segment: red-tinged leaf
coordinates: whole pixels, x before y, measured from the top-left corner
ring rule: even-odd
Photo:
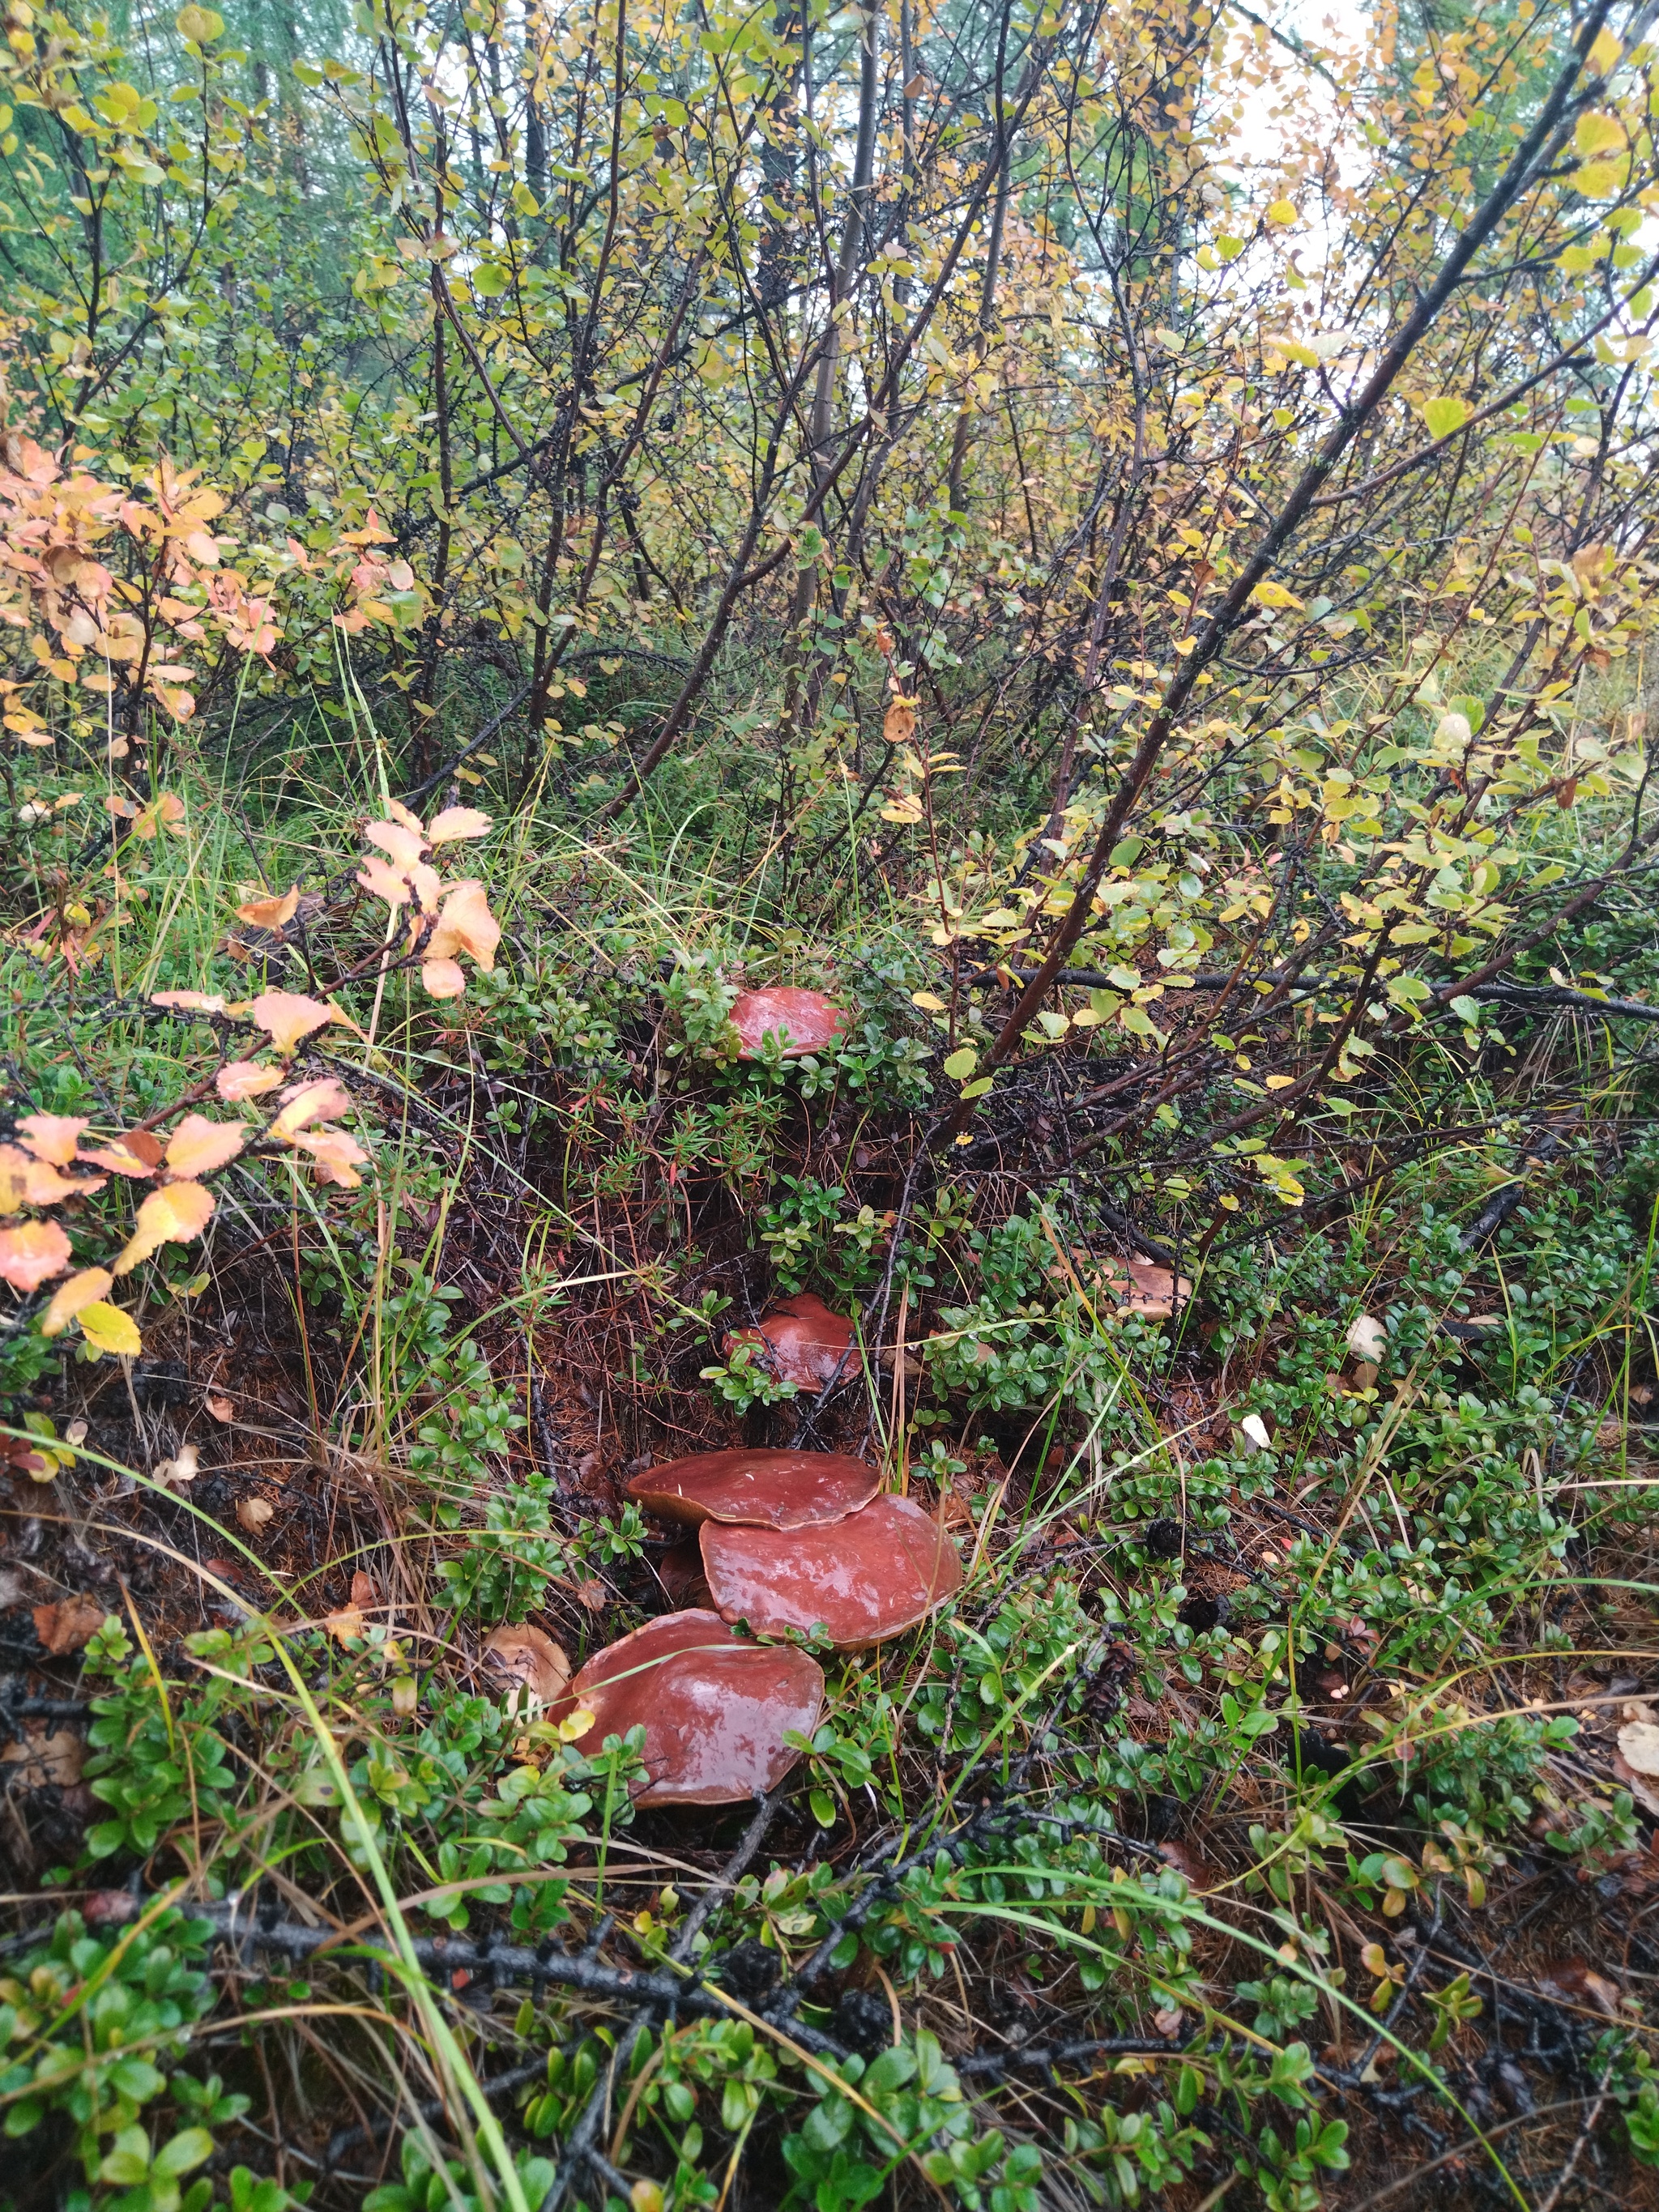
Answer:
[[[310,1121],[335,1120],[351,1111],[352,1099],[338,1082],[331,1078],[295,1087],[270,1126],[270,1134],[289,1141]]]
[[[280,1068],[246,1060],[228,1063],[215,1077],[216,1091],[224,1103],[239,1103],[261,1095],[275,1088],[284,1080],[284,1071]]]
[[[63,1169],[74,1164],[79,1135],[88,1125],[87,1118],[39,1114],[33,1114],[21,1118],[17,1125],[27,1149],[39,1160]]]
[[[468,879],[456,884],[450,891],[425,951],[428,962],[453,958],[458,952],[465,952],[484,973],[493,972],[495,951],[501,933],[500,925],[491,912],[482,884]]]
[[[363,834],[368,840],[385,852],[397,866],[405,869],[420,861],[428,848],[425,836],[406,828],[400,823],[376,821],[366,824]]]
[[[411,887],[405,877],[377,854],[369,854],[355,879],[361,887],[395,908],[408,902],[412,896]]]
[[[166,1164],[170,1176],[181,1180],[214,1172],[238,1156],[246,1142],[246,1130],[239,1124],[216,1121],[194,1112],[183,1119],[167,1146]]]
[[[80,1158],[136,1179],[149,1179],[161,1164],[164,1152],[161,1142],[150,1130],[138,1130],[118,1135],[100,1148],[83,1151]]]
[[[71,1261],[70,1238],[56,1222],[32,1222],[0,1232],[0,1278],[19,1291],[32,1292],[48,1279],[64,1272]]]
[[[361,1188],[362,1177],[355,1172],[356,1167],[366,1163],[369,1155],[347,1133],[335,1129],[297,1132],[291,1140],[313,1156],[318,1181],[346,1188]]]

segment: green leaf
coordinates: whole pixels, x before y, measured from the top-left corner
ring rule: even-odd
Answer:
[[[988,1076],[978,1079],[964,1086],[960,1094],[961,1099],[964,1101],[975,1100],[988,1094],[994,1088],[994,1079]]]
[[[813,1816],[821,1827],[830,1828],[834,1826],[836,1816],[835,1802],[830,1793],[822,1788],[814,1788],[811,1792],[809,1800]]]
[[[964,1046],[951,1054],[943,1063],[945,1075],[954,1080],[960,1080],[972,1074],[978,1063],[978,1054],[973,1048]]]
[[[213,2138],[205,2129],[197,2127],[183,2130],[172,2139],[157,2154],[154,2162],[154,2172],[172,2179],[189,2172],[206,2160],[212,2154],[214,2148]]]
[[[1465,400],[1454,396],[1442,396],[1427,400],[1422,406],[1423,419],[1431,435],[1437,439],[1449,435],[1461,427],[1468,418],[1471,410]]]
[[[472,288],[480,295],[491,298],[500,296],[509,289],[512,280],[511,272],[497,262],[487,261],[479,264],[471,275]]]
[[[156,2095],[164,2086],[165,2077],[152,2065],[140,2058],[130,2057],[118,2063],[112,2070],[112,2079],[122,2094],[137,2104],[142,2104]]]

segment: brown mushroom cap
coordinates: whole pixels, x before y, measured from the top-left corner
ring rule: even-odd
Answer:
[[[596,1655],[577,1674],[554,1718],[586,1709],[595,1719],[577,1746],[596,1751],[606,1738],[644,1724],[646,1783],[633,1794],[641,1806],[742,1802],[774,1787],[799,1755],[784,1741],[788,1730],[811,1735],[820,1717],[824,1687],[822,1671],[806,1654],[791,1646],[762,1646],[739,1640],[716,1613],[689,1609],[658,1618]]]
[[[1149,1320],[1171,1319],[1177,1304],[1184,1306],[1192,1297],[1192,1282],[1146,1258],[1135,1256],[1125,1261],[1110,1260],[1106,1262],[1106,1287],[1115,1299],[1119,1311],[1139,1315]]]
[[[767,1362],[781,1379],[816,1395],[837,1380],[845,1380],[862,1371],[862,1355],[854,1343],[852,1320],[832,1313],[814,1293],[801,1293],[783,1301],[755,1328],[732,1332],[723,1340],[727,1357],[739,1343],[758,1343],[764,1347]]]
[[[739,1058],[760,1057],[764,1036],[769,1032],[784,1032],[783,1056],[793,1057],[830,1048],[845,1032],[848,1025],[846,1013],[822,992],[778,985],[741,994],[732,1006],[730,1016],[740,1039]]]
[[[527,1623],[500,1626],[486,1639],[482,1654],[487,1668],[520,1691],[537,1706],[551,1705],[562,1697],[571,1678],[570,1661],[564,1650],[542,1631]],[[354,1577],[353,1606],[359,1604],[357,1583],[367,1577]],[[372,1584],[368,1602],[374,1602]]]
[[[789,1532],[705,1522],[699,1534],[708,1583],[715,1605],[727,1620],[744,1620],[757,1633],[808,1632],[821,1622],[837,1649],[856,1650],[878,1644],[915,1625],[961,1585],[963,1573],[955,1544],[938,1522],[908,1499],[885,1494],[841,1522]]]
[[[650,1468],[629,1480],[629,1495],[658,1518],[696,1527],[706,1520],[789,1530],[842,1519],[868,1503],[880,1488],[880,1471],[860,1460],[842,1455],[780,1449],[735,1449],[693,1455]]]

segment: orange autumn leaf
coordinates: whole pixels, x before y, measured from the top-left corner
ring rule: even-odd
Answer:
[[[456,953],[465,951],[485,974],[493,971],[495,951],[501,933],[500,925],[490,910],[482,884],[468,879],[454,884],[446,900],[437,924],[424,951],[428,962],[453,957]]]
[[[311,1154],[319,1182],[349,1189],[361,1188],[362,1177],[354,1171],[367,1162],[368,1156],[356,1141],[343,1132],[332,1128],[296,1132],[290,1141]]]
[[[98,1267],[78,1271],[57,1290],[41,1317],[41,1333],[48,1337],[55,1336],[87,1308],[106,1298],[114,1279],[110,1271]]]
[[[151,994],[151,1003],[170,1010],[198,1012],[210,1014],[225,1012],[227,1004],[222,994],[210,994],[193,989],[176,989]]]
[[[118,1135],[104,1146],[82,1152],[81,1158],[137,1179],[149,1179],[161,1165],[163,1156],[162,1146],[150,1131],[138,1130]]]
[[[214,1211],[215,1201],[211,1194],[199,1183],[185,1182],[166,1186],[148,1194],[139,1210],[133,1236],[115,1261],[113,1272],[118,1276],[129,1272],[167,1242],[188,1243],[199,1236]]]
[[[277,1051],[289,1055],[306,1036],[335,1018],[331,1008],[305,995],[273,990],[261,994],[253,1000],[251,1010],[252,1021],[269,1033]]]
[[[69,1237],[56,1222],[31,1222],[0,1232],[0,1279],[21,1291],[30,1293],[52,1276],[63,1273],[70,1264],[71,1253]]]
[[[169,1176],[179,1180],[212,1173],[239,1155],[246,1141],[246,1132],[240,1125],[216,1121],[194,1112],[183,1119],[169,1142],[166,1152],[166,1163]]]
[[[425,836],[398,823],[376,821],[366,824],[363,834],[369,842],[380,847],[399,868],[406,868],[420,862],[428,847]]]
[[[353,1101],[339,1083],[331,1078],[298,1087],[271,1124],[270,1133],[288,1142],[311,1121],[332,1121],[350,1111]]]
[[[55,1166],[15,1145],[0,1145],[0,1214],[17,1212],[23,1205],[48,1206],[67,1197],[94,1192],[105,1187],[102,1176],[76,1182],[64,1177]]]
[[[428,994],[437,1000],[449,1000],[463,995],[465,988],[465,974],[459,963],[452,958],[428,959],[422,963],[422,983]]]
[[[239,905],[236,910],[238,918],[244,922],[269,930],[281,929],[295,914],[299,901],[299,891],[296,884],[282,895],[275,895],[247,902]]]
[[[369,854],[355,879],[361,887],[395,908],[408,902],[413,894],[410,882],[379,854]]]

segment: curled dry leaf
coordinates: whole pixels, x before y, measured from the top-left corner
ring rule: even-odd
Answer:
[[[491,1673],[516,1686],[523,1698],[538,1708],[551,1705],[564,1695],[571,1679],[570,1662],[563,1649],[540,1630],[528,1624],[499,1626],[488,1638],[483,1647],[483,1662]]]
[[[1238,1424],[1241,1433],[1257,1450],[1268,1451],[1273,1450],[1273,1438],[1261,1414],[1251,1413],[1243,1416]]]
[[[269,1523],[274,1514],[274,1508],[269,1501],[256,1495],[246,1495],[235,1500],[235,1515],[240,1525],[249,1534],[257,1534]]]
[[[40,1114],[23,1116],[17,1124],[24,1146],[36,1158],[59,1168],[75,1164],[78,1138],[88,1125],[87,1118]]]
[[[643,1725],[645,1778],[633,1791],[640,1805],[742,1803],[772,1789],[799,1756],[785,1741],[790,1732],[811,1735],[822,1711],[824,1677],[814,1661],[797,1648],[744,1643],[712,1612],[689,1610],[662,1616],[590,1659],[572,1682],[556,1719],[585,1710],[594,1718],[576,1744],[597,1750],[609,1736]]]
[[[239,1124],[216,1121],[200,1114],[191,1113],[183,1119],[166,1147],[165,1162],[169,1176],[179,1180],[214,1172],[240,1155],[246,1141],[246,1130]]]
[[[78,1595],[32,1609],[36,1635],[43,1649],[52,1656],[68,1656],[83,1649],[103,1625],[107,1609],[100,1602],[87,1595]]]
[[[48,1734],[27,1735],[7,1744],[0,1753],[0,1759],[15,1770],[12,1784],[30,1790],[52,1786],[70,1790],[80,1782],[87,1748],[84,1738],[73,1729],[64,1729]]]
[[[286,1056],[292,1054],[304,1036],[336,1018],[333,1008],[302,994],[271,990],[255,998],[250,1009],[252,1020],[270,1035],[276,1049]]]
[[[1382,1324],[1369,1315],[1362,1313],[1355,1317],[1347,1328],[1346,1340],[1348,1351],[1356,1360],[1376,1364],[1380,1363],[1386,1351],[1387,1337]]]
[[[815,1395],[862,1371],[862,1356],[854,1340],[854,1326],[850,1319],[832,1313],[815,1294],[803,1293],[783,1301],[756,1327],[733,1332],[723,1340],[727,1356],[741,1343],[757,1343],[763,1347],[766,1363],[781,1380]]]
[[[22,1292],[32,1292],[48,1279],[62,1273],[70,1265],[71,1251],[69,1237],[57,1223],[36,1221],[0,1231],[0,1279]]]
[[[793,1057],[829,1049],[841,1038],[848,1025],[845,1012],[826,994],[780,985],[741,994],[732,1006],[730,1018],[740,1038],[739,1058],[760,1057],[767,1035],[781,1035],[784,1057]]]
[[[284,893],[257,899],[239,905],[236,910],[238,918],[244,922],[270,931],[281,930],[294,916],[298,908],[300,894],[296,884]]]
[[[963,1573],[955,1544],[943,1526],[907,1498],[884,1495],[840,1522],[791,1530],[730,1526],[705,1521],[699,1539],[710,1591],[718,1611],[729,1621],[744,1620],[756,1633],[808,1632],[821,1624],[837,1649],[866,1649],[913,1627],[961,1586]]]
[[[787,1529],[840,1520],[872,1500],[881,1486],[880,1471],[864,1462],[843,1455],[771,1449],[737,1449],[693,1455],[653,1467],[629,1479],[628,1493],[657,1518],[694,1527],[707,1520]]]
[[[1635,1720],[1626,1723],[1617,1733],[1620,1754],[1635,1772],[1648,1777],[1659,1777],[1659,1725],[1649,1721]]]
[[[49,1338],[57,1335],[85,1309],[105,1298],[112,1285],[113,1277],[107,1269],[94,1267],[77,1272],[55,1292],[40,1320],[42,1334]]]
[[[233,1400],[222,1395],[209,1394],[204,1400],[205,1407],[210,1417],[222,1425],[231,1424],[235,1417],[235,1407]]]
[[[215,1079],[216,1091],[224,1103],[240,1103],[270,1091],[284,1081],[284,1072],[280,1068],[246,1060],[230,1062],[219,1070]]]
[[[189,1243],[200,1235],[214,1210],[213,1194],[199,1183],[181,1182],[150,1192],[139,1208],[133,1237],[113,1264],[116,1275],[124,1275],[167,1242]]]
[[[193,1443],[185,1443],[174,1457],[160,1462],[153,1470],[155,1479],[164,1483],[186,1485],[193,1481],[200,1473],[198,1448]]]

